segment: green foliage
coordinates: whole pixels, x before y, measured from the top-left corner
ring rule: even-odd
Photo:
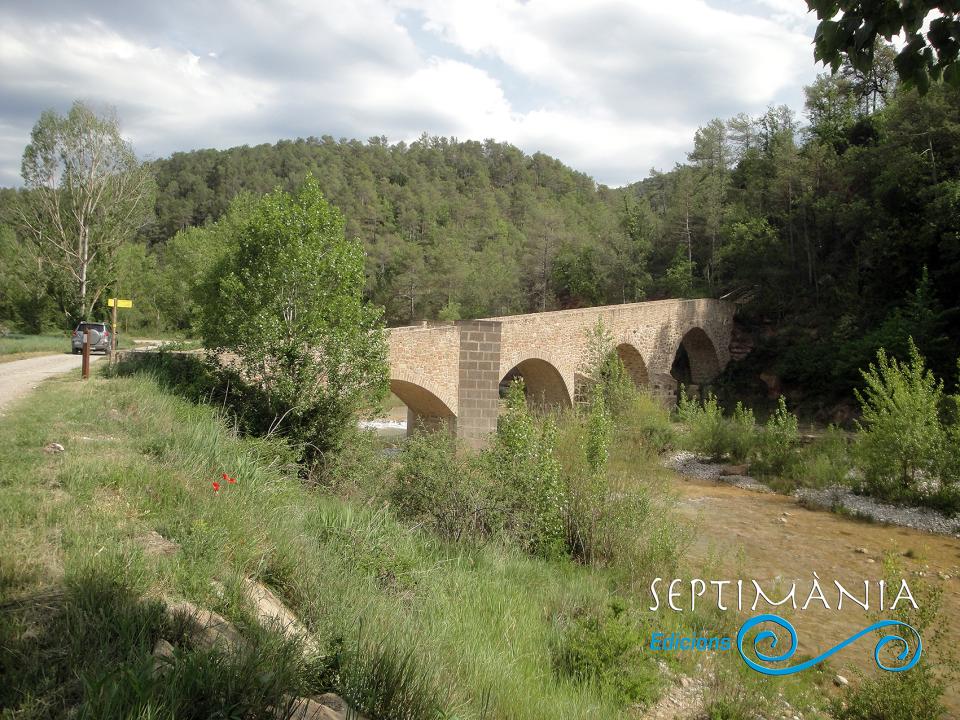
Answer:
[[[882,677],[874,678],[864,678],[854,690],[848,691],[835,701],[831,715],[838,720],[874,720],[879,717],[888,720],[939,720],[947,716],[942,700],[944,689],[941,681],[927,665],[922,663],[908,671],[901,673],[881,673]]]
[[[365,715],[380,720],[441,720],[447,716],[448,697],[443,693],[419,656],[410,648],[405,649],[388,639],[369,641],[359,638],[355,648],[348,650],[340,649],[332,659],[330,670],[334,673],[331,683],[338,688],[350,707],[360,708]]]
[[[550,417],[538,421],[528,410],[522,379],[518,379],[510,384],[506,400],[507,408],[498,421],[497,431],[487,457],[491,474],[504,492],[506,516],[505,520],[506,530],[533,554],[548,558],[564,555],[564,517],[566,512],[567,500],[560,473],[560,466],[556,456],[556,425]]]
[[[638,624],[620,603],[613,602],[601,610],[586,611],[573,618],[565,628],[553,651],[554,670],[560,675],[580,683],[596,686],[601,693],[620,705],[636,704],[648,705],[658,697],[663,679],[655,657],[643,652],[644,645],[649,642],[649,634],[644,634]]]
[[[233,249],[213,270],[207,283],[209,289],[202,312],[201,329],[207,349],[236,354],[235,371],[252,379],[263,392],[267,413],[278,430],[303,448],[304,455],[311,463],[341,449],[345,431],[355,423],[357,411],[386,394],[386,343],[379,310],[363,301],[363,251],[358,243],[343,239],[343,216],[324,200],[317,181],[309,176],[295,196],[279,190],[262,198],[241,227]]]
[[[750,467],[765,476],[789,476],[799,459],[797,448],[800,442],[797,417],[787,409],[785,398],[781,395],[778,399],[777,409],[769,418],[759,438],[755,457]]]
[[[125,717],[161,717],[206,718],[227,712],[249,717],[267,713],[269,708],[283,706],[285,692],[310,689],[302,682],[302,646],[265,634],[255,634],[248,645],[233,652],[212,651],[194,646],[179,619],[168,617],[160,601],[143,599],[125,580],[114,559],[103,563],[98,571],[87,570],[67,579],[65,588],[20,598],[5,605],[0,628],[0,668],[5,680],[0,689],[0,707],[17,710],[25,717],[60,717],[71,715],[92,720]],[[157,673],[152,652],[154,643],[162,637],[179,645],[173,660]]]
[[[116,254],[119,248],[145,224],[153,202],[154,187],[153,176],[136,157],[129,143],[121,137],[118,120],[113,110],[99,114],[78,100],[64,117],[50,109],[43,113],[31,131],[31,141],[23,152],[22,174],[27,192],[18,196],[19,222],[24,235],[29,238],[40,268],[52,268],[56,277],[57,300],[68,324],[94,317],[92,313],[100,298],[116,281]]]
[[[851,442],[845,433],[835,426],[831,424],[824,433],[813,442],[801,449],[800,458],[791,471],[791,475],[800,485],[818,488],[850,484],[850,473],[853,468],[853,459],[851,451]]]
[[[945,446],[945,431],[939,419],[939,411],[943,395],[943,386],[926,367],[924,359],[911,340],[908,362],[900,362],[881,349],[877,352],[877,362],[861,373],[866,387],[854,391],[862,407],[862,419],[856,423],[860,432],[857,445],[857,455],[868,486],[878,496],[894,499],[915,493],[921,480],[933,480]]]
[[[679,418],[687,427],[687,433],[683,440],[689,448],[716,461],[729,457],[733,461],[741,462],[747,459],[754,447],[756,434],[753,412],[738,402],[733,416],[729,418],[725,416],[717,398],[711,393],[702,401],[689,397],[681,385],[679,394],[678,413]]]
[[[889,41],[905,32],[907,41],[896,57],[895,67],[904,84],[925,93],[933,82],[942,79],[960,88],[958,56],[960,49],[960,32],[956,25],[960,14],[955,6],[934,0],[921,0],[909,3],[876,3],[864,2],[848,3],[837,0],[807,0],[808,7],[816,12],[820,20],[815,37],[815,57],[836,71],[845,57],[860,72],[867,72],[873,63],[877,38],[884,37]],[[920,32],[929,16],[933,17],[925,34]]]
[[[694,271],[697,264],[689,258],[686,250],[682,246],[678,246],[677,251],[670,265],[665,270],[665,284],[672,297],[692,297],[694,286]]]
[[[415,434],[404,443],[388,494],[392,507],[402,519],[424,526],[446,540],[481,539],[488,536],[500,524],[496,518],[498,509],[494,489],[486,483],[482,467],[472,458],[459,453],[455,438],[446,430],[431,433],[421,432]]]
[[[624,407],[617,419],[617,423],[621,430],[619,438],[622,443],[625,438],[637,439],[651,453],[657,455],[673,447],[676,442],[676,432],[669,413],[662,403],[646,392],[635,392],[628,405]]]
[[[742,402],[738,401],[735,407],[730,423],[729,453],[732,460],[736,462],[743,462],[748,459],[756,444],[756,427],[755,418],[752,410],[744,406]]]
[[[578,390],[578,400],[589,403],[592,408],[597,395],[602,395],[604,408],[615,417],[619,416],[625,407],[629,405],[637,392],[637,388],[628,373],[614,346],[613,337],[599,318],[595,325],[587,331],[587,349],[585,359],[580,371],[586,380],[585,387]]]
[[[585,452],[588,465],[592,473],[598,477],[604,477],[608,463],[613,430],[613,420],[607,408],[603,393],[596,393],[593,398],[588,411],[587,422],[587,432]]]
[[[914,627],[923,639],[923,653],[915,666],[906,672],[884,672],[872,677],[862,677],[859,683],[846,689],[831,705],[832,716],[840,720],[873,720],[878,717],[887,720],[938,720],[947,716],[947,710],[943,703],[944,693],[956,677],[956,666],[952,644],[945,637],[942,602],[942,589],[914,579],[910,585],[919,609],[915,609],[908,603],[900,603],[893,613],[893,617]],[[884,561],[884,575],[889,585],[898,584],[904,569],[898,559],[889,554]],[[888,657],[887,662],[897,663],[895,659]],[[915,649],[911,638],[911,652]]]

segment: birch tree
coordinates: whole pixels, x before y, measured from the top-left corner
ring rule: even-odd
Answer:
[[[152,214],[154,184],[148,168],[138,161],[130,144],[120,136],[118,117],[112,109],[100,114],[78,100],[65,117],[51,110],[44,112],[32,130],[30,143],[24,151],[21,172],[26,189],[19,204],[19,217],[38,253],[66,275],[69,288],[60,302],[64,315],[72,322],[87,319],[102,294],[115,281],[115,256],[117,249],[135,233]]]

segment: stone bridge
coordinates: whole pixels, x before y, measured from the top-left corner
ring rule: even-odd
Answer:
[[[471,445],[480,445],[495,428],[500,405],[500,386],[515,376],[523,376],[529,399],[551,406],[570,406],[587,380],[581,373],[587,358],[589,332],[601,319],[633,381],[668,403],[675,402],[677,385],[699,386],[712,380],[728,363],[735,304],[724,300],[700,299],[657,301],[395,328],[389,329],[389,358],[392,392],[404,402],[408,411],[408,433],[419,427],[447,426]]]

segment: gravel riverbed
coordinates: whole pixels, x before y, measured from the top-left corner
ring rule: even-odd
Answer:
[[[960,518],[951,518],[931,508],[905,507],[884,503],[864,495],[858,495],[848,488],[839,485],[822,489],[800,488],[792,496],[807,507],[833,511],[841,508],[851,514],[871,521],[910,528],[926,532],[960,537]],[[665,466],[686,477],[702,481],[721,482],[755,492],[773,492],[770,488],[748,475],[724,474],[729,470],[728,466],[708,461],[689,451],[680,451],[665,456],[662,461]]]

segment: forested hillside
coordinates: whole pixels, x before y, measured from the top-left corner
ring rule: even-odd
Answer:
[[[760,370],[777,375],[786,389],[827,396],[845,393],[880,344],[901,355],[911,334],[940,376],[955,377],[960,321],[960,90],[935,84],[926,95],[896,89],[889,53],[880,48],[873,72],[864,75],[848,67],[809,86],[804,119],[781,105],[760,116],[710,120],[693,136],[687,162],[623,188],[609,188],[541,153],[527,155],[511,145],[424,136],[411,144],[312,137],[253,147],[185,152],[152,163],[157,183],[156,218],[117,257],[120,293],[137,298],[130,326],[156,330],[188,331],[195,318],[191,289],[230,239],[228,209],[242,214],[245,194],[259,195],[279,186],[291,191],[311,172],[327,197],[345,213],[348,234],[362,239],[367,253],[367,294],[385,308],[389,325],[425,319],[455,319],[667,297],[733,294],[744,301],[739,315],[755,346],[750,360],[739,371],[755,387]],[[57,278],[38,273],[25,239],[18,237],[13,191],[3,191],[1,257],[7,270],[0,286],[0,317],[14,326],[32,329],[58,323]]]

